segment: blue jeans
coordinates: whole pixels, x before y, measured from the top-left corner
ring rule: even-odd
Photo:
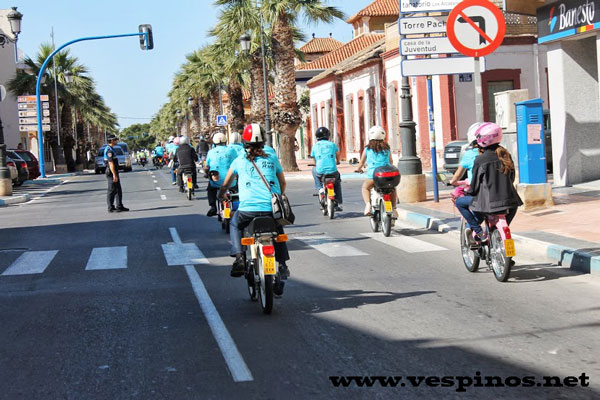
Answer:
[[[483,214],[479,213],[473,213],[469,208],[473,200],[473,196],[464,196],[456,199],[456,203],[455,204],[460,213],[469,225],[470,229],[478,234],[478,235],[483,233],[483,229],[481,227],[481,223],[484,219]]]
[[[170,169],[172,180],[172,182],[176,183],[176,175],[174,171],[175,167],[174,165],[174,167]]]
[[[230,238],[232,243],[231,256],[243,253],[243,248],[241,242],[243,231],[256,216],[272,216],[272,212],[255,212],[243,211],[237,210],[230,221],[231,226],[230,233]],[[290,259],[287,245],[284,241],[279,243],[274,243],[275,251],[275,257],[278,262],[283,263]],[[285,233],[282,226],[278,226],[277,231],[281,234]]]
[[[343,198],[341,184],[341,177],[338,171],[330,175],[335,175],[336,179],[334,186],[336,196],[336,200],[339,205],[343,204]],[[321,189],[322,185],[321,180],[324,175],[322,174],[318,174],[315,167],[313,167],[312,172],[313,177],[315,185],[315,189],[317,190]]]

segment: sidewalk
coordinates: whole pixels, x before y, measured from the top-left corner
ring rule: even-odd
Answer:
[[[30,193],[23,193],[28,187],[32,187],[37,185],[42,186],[54,186],[62,183],[64,179],[83,174],[81,172],[75,172],[77,173],[57,174],[51,174],[46,176],[46,178],[38,178],[34,180],[26,180],[21,187],[13,187],[13,196],[0,196],[0,207],[17,204],[25,203],[32,199]]]
[[[596,211],[600,208],[600,180],[570,187],[553,189],[554,206],[527,212],[520,210],[511,225],[511,231],[517,243],[517,250],[545,255],[549,260],[582,272],[591,273],[600,275],[600,213]],[[432,193],[428,193],[428,200],[422,203],[398,205],[402,210],[400,218],[427,228],[447,232],[460,230],[460,215],[452,203],[450,193],[440,193],[440,203],[433,203]]]

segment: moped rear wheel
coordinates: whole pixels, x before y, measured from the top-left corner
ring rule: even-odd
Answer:
[[[385,211],[385,205],[383,199],[380,203],[379,207],[380,211],[381,227],[382,233],[383,233],[385,237],[389,237],[391,234],[392,222],[392,218],[390,214]]]
[[[460,239],[461,253],[466,269],[470,272],[475,272],[478,270],[480,261],[480,256],[477,250],[471,249],[467,235],[466,229],[467,225],[465,220],[463,220],[461,226]]]
[[[255,275],[255,270],[253,266],[252,262],[247,262],[245,253],[243,256],[244,264],[246,268],[245,276],[247,281],[249,296],[252,301],[258,301],[258,291],[256,286]]]
[[[269,314],[272,312],[273,304],[273,291],[274,275],[265,275],[261,272],[259,275],[260,282],[259,287],[259,294],[261,309],[264,314]],[[263,271],[262,264],[257,266],[259,271]],[[257,260],[257,263],[262,263],[262,258],[260,256]]]
[[[329,219],[333,219],[334,218],[335,208],[334,200],[330,199],[328,199],[327,202],[327,211]]]
[[[506,257],[505,247],[500,232],[496,229],[494,229],[491,234],[490,242],[491,262],[494,275],[499,282],[506,282],[510,276],[511,268],[511,258]]]
[[[380,224],[379,211],[374,211],[372,215],[371,215],[369,219],[371,228],[373,232],[379,232],[380,228]]]

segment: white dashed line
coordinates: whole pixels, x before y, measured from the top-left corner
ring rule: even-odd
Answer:
[[[159,187],[156,187],[157,192],[158,191],[159,191],[163,190]]]
[[[159,196],[161,197],[161,200],[167,200],[167,197],[164,195]]]
[[[155,184],[159,182],[157,180],[153,180],[153,184],[154,182]]]

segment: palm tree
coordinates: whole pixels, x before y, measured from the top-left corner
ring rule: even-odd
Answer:
[[[281,134],[281,153],[282,165],[286,171],[298,169],[295,158],[294,139],[297,130],[301,122],[301,114],[298,106],[295,76],[295,67],[294,60],[296,56],[294,42],[294,28],[300,16],[304,16],[305,20],[311,23],[325,22],[330,23],[337,18],[344,18],[344,13],[335,7],[326,6],[323,0],[263,0],[263,12],[267,13],[272,26],[272,50],[275,69],[274,73],[275,89],[275,104],[273,112],[273,123],[275,130]]]

